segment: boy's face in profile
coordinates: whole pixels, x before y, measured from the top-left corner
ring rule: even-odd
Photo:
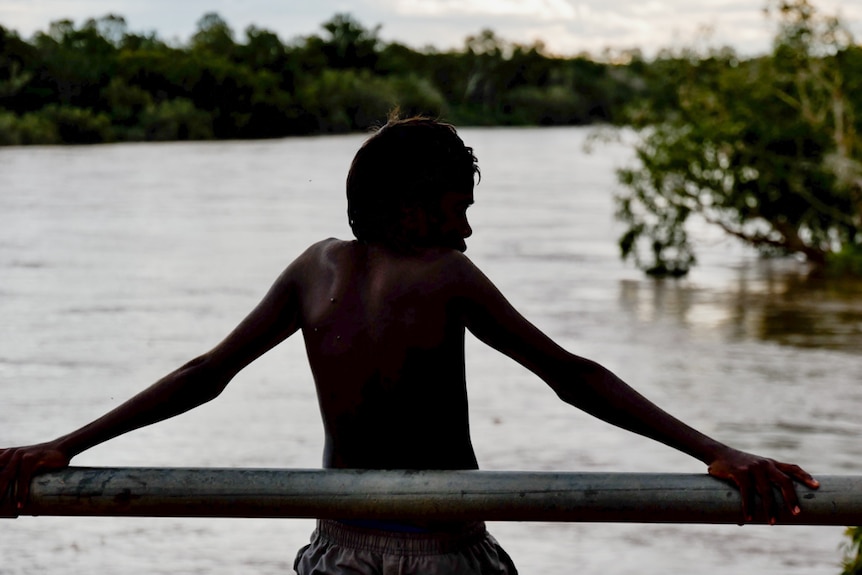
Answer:
[[[441,198],[439,211],[429,218],[429,233],[434,241],[433,243],[442,247],[454,249],[463,252],[467,249],[465,238],[472,236],[472,229],[468,221],[466,213],[468,207],[474,203],[474,196],[472,187],[466,190],[445,192]]]

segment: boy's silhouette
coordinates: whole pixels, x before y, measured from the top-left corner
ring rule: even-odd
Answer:
[[[661,410],[600,365],[565,351],[519,314],[480,270],[463,254],[471,229],[466,218],[478,169],[471,149],[465,146],[452,126],[423,118],[390,121],[360,147],[347,178],[348,214],[356,241],[329,239],[312,245],[287,267],[258,306],[219,344],[97,420],[63,437],[38,445],[0,450],[0,505],[24,506],[33,474],[66,466],[76,454],[128,431],[177,415],[215,398],[240,370],[296,331],[302,330],[325,428],[324,466],[330,468],[403,469],[477,469],[469,432],[464,359],[465,330],[535,372],[566,402],[610,423],[654,439],[702,460],[712,475],[733,482],[742,492],[744,515],[750,520],[755,493],[760,496],[766,516],[774,521],[782,504],[794,514],[800,513],[793,480],[814,488],[819,484],[799,467],[744,453],[712,440]],[[432,524],[419,520],[385,523],[369,521],[320,521],[310,544],[298,554],[296,566],[298,573],[515,573],[514,565],[480,524]],[[772,486],[779,488],[783,502],[774,500]]]

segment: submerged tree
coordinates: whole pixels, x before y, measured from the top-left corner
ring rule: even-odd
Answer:
[[[801,254],[816,266],[845,263],[862,270],[862,147],[854,110],[862,107],[850,85],[851,71],[862,62],[861,49],[853,44],[849,33],[836,18],[819,17],[807,0],[780,0],[771,2],[768,12],[777,15],[780,25],[771,56],[742,61],[730,49],[718,50],[704,56],[689,53],[673,59],[667,70],[673,70],[678,86],[672,105],[655,103],[641,117],[641,139],[635,148],[639,166],[619,171],[626,191],[618,197],[618,215],[629,227],[619,241],[623,257],[631,257],[649,273],[660,275],[684,275],[696,260],[686,224],[697,217],[767,254]]]

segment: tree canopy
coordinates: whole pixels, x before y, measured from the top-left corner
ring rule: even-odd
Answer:
[[[728,49],[667,55],[653,66],[673,89],[646,103],[631,115],[642,136],[636,147],[637,165],[619,172],[626,191],[618,196],[618,215],[628,226],[619,243],[624,257],[630,257],[651,274],[684,276],[696,260],[688,226],[694,218],[714,226],[767,254],[800,254],[817,267],[862,272],[862,143],[860,139],[862,98],[859,88],[862,53],[838,18],[820,16],[806,0],[773,0],[767,10],[780,23],[771,55],[744,61]]]

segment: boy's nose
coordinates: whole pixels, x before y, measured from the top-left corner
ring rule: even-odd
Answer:
[[[468,223],[465,223],[463,228],[462,231],[462,235],[464,238],[468,238],[472,235],[473,231],[471,227]]]

